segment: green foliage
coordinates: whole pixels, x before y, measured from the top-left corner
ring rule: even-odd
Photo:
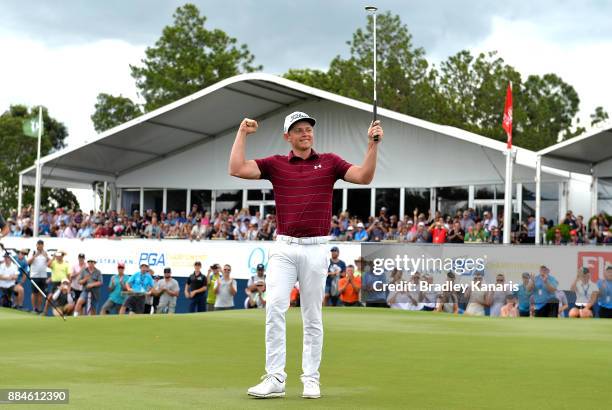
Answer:
[[[423,49],[414,46],[408,28],[401,23],[399,16],[387,12],[377,17],[378,77],[378,100],[380,106],[432,122],[452,126],[505,142],[506,136],[501,126],[506,88],[509,81],[513,82],[513,144],[536,151],[556,143],[559,138],[564,139],[576,136],[584,132],[585,128],[571,126],[579,107],[579,98],[575,89],[555,74],[532,75],[523,80],[519,72],[494,52],[484,53],[474,56],[468,50],[463,50],[447,58],[437,67],[429,65]],[[346,42],[350,47],[350,56],[347,60],[337,56],[331,62],[328,70],[290,70],[285,74],[286,78],[365,102],[370,102],[372,97],[372,17],[369,15],[366,29],[358,28],[353,35],[352,41]],[[597,123],[607,119],[607,114],[601,109],[590,117]]]
[[[600,123],[605,122],[609,119],[609,114],[606,112],[602,106],[597,106],[594,113],[590,115],[591,121],[591,125],[592,127]]]
[[[237,40],[219,29],[209,30],[204,27],[206,19],[194,4],[187,4],[178,8],[174,14],[174,24],[163,29],[162,35],[153,46],[146,49],[146,58],[142,60],[142,66],[130,66],[131,72],[141,96],[145,99],[145,110],[150,111],[184,97],[221,80],[241,73],[261,70],[262,66],[253,65],[254,57],[245,44],[237,45]]]
[[[570,234],[571,228],[569,225],[563,224],[559,224],[548,229],[546,233],[546,241],[551,243],[554,239],[556,229],[560,229],[562,237],[566,242],[570,240]]]
[[[0,208],[9,209],[16,209],[17,205],[18,185],[19,172],[35,164],[37,152],[37,139],[28,137],[23,134],[22,123],[24,119],[38,115],[38,107],[29,108],[22,105],[13,105],[7,111],[0,115],[0,154]],[[47,109],[43,107],[43,117],[44,129],[41,141],[41,157],[66,146],[64,141],[68,134],[66,127],[61,123],[49,116]],[[43,189],[41,193],[41,206],[49,206],[59,201],[59,206],[66,206],[72,204],[78,206],[78,202],[73,194],[63,189]],[[24,194],[24,204],[33,203],[34,199],[33,189],[25,189]]]
[[[91,117],[94,127],[97,132],[102,132],[142,115],[142,109],[130,99],[122,96],[115,96],[104,93],[98,94],[94,113]]]

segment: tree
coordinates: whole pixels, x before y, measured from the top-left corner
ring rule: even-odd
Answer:
[[[91,117],[94,127],[97,132],[102,132],[142,115],[142,109],[130,99],[122,96],[115,96],[101,92],[97,97],[97,101],[95,105],[95,112]]]
[[[594,112],[594,113],[590,115],[591,121],[591,127],[595,127],[597,124],[604,123],[609,119],[609,115],[604,109],[602,106],[597,106]]]
[[[387,12],[379,16],[377,46],[379,51],[378,60],[378,97],[380,106],[438,124],[449,125],[502,141],[507,139],[501,126],[506,88],[509,81],[513,82],[513,119],[514,127],[513,144],[529,149],[538,150],[555,143],[560,138],[564,139],[584,133],[584,127],[572,128],[572,122],[578,111],[579,99],[575,89],[556,75],[530,76],[523,82],[520,73],[494,52],[484,53],[474,56],[466,49],[449,57],[437,67],[427,63],[424,49],[414,46],[408,28],[402,24],[398,16],[394,16]],[[285,74],[286,78],[365,102],[370,102],[372,97],[372,19],[370,15],[366,29],[358,28],[349,42],[350,56],[347,60],[338,56],[333,59],[327,71],[303,69],[299,70],[290,70]],[[605,117],[601,112],[591,119],[600,121]]]
[[[528,77],[522,90],[522,98],[517,105],[526,111],[526,117],[521,129],[521,133],[518,137],[517,144],[528,149],[539,150],[558,142],[558,138],[565,139],[574,137],[586,131],[582,126],[572,132],[572,122],[578,112],[580,100],[573,86],[566,83],[557,75],[552,73],[541,76],[533,75]]]
[[[433,100],[421,98],[431,93],[433,84],[423,48],[415,48],[412,42],[412,37],[406,26],[402,24],[399,16],[387,12],[377,17],[377,92],[380,105],[386,108],[422,118],[432,111]],[[347,60],[338,55],[333,59],[327,72],[316,70],[290,70],[285,74],[286,78],[365,102],[371,102],[373,90],[373,17],[368,15],[368,23],[365,29],[358,28],[353,35],[352,41],[346,42],[350,47],[350,56]]]
[[[23,119],[38,115],[38,107],[30,109],[22,105],[13,105],[0,116],[0,155],[0,208],[9,209],[17,207],[18,183],[19,172],[35,164],[37,152],[37,139],[28,137],[23,134],[22,127]],[[43,137],[41,141],[41,157],[66,146],[64,141],[68,134],[66,127],[61,123],[49,116],[47,109],[43,107],[43,120],[44,126]],[[41,194],[41,203],[42,207],[55,206],[64,206],[79,205],[76,197],[70,192],[63,189],[42,189]],[[24,204],[34,203],[34,189],[25,189],[24,194]]]
[[[162,35],[154,45],[145,50],[146,58],[141,61],[143,66],[130,66],[131,72],[140,94],[145,100],[145,111],[150,111],[186,96],[226,78],[245,72],[250,72],[263,69],[261,65],[257,66],[253,65],[254,57],[244,43],[237,47],[237,40],[219,29],[209,30],[204,27],[206,19],[192,3],[178,8],[174,14],[174,24],[163,29]]]

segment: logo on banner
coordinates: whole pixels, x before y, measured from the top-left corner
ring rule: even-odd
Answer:
[[[584,267],[588,268],[591,273],[591,281],[595,282],[601,278],[603,278],[603,274],[606,268],[609,264],[612,265],[612,252],[578,252],[578,258],[577,268],[580,268]]]
[[[256,273],[256,268],[258,264],[262,264],[267,267],[267,261],[268,259],[263,248],[257,247],[252,250],[249,256],[248,261],[248,269],[251,274]]]
[[[145,263],[150,266],[156,266],[158,265],[165,266],[166,257],[164,253],[151,252],[149,253],[145,252],[141,252],[139,258],[139,265]]]

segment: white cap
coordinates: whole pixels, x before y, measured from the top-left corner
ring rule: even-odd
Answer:
[[[425,224],[424,222],[420,222],[419,221],[418,226],[423,226],[424,228]]]
[[[360,221],[357,225],[358,228],[364,228],[364,224],[361,222]]]
[[[307,114],[303,112],[296,111],[286,116],[284,122],[284,132],[287,133],[290,127],[295,123],[302,120],[307,121],[313,126],[315,125],[316,121],[315,119],[311,117]]]
[[[348,226],[347,230],[354,230],[353,226]]]

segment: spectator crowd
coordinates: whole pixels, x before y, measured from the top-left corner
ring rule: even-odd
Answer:
[[[247,282],[243,295],[236,298],[238,287],[230,264],[212,264],[204,274],[201,262],[195,261],[192,274],[186,280],[182,290],[177,280],[173,278],[171,267],[165,267],[159,276],[148,264],[142,263],[137,272],[130,274],[125,272],[126,265],[120,261],[106,286],[103,280],[102,273],[96,266],[96,261],[80,253],[72,266],[65,258],[66,253],[60,250],[48,255],[42,240],[37,240],[36,250],[20,249],[16,256],[17,267],[7,253],[0,267],[0,306],[24,309],[24,288],[28,285],[24,271],[30,276],[31,304],[33,313],[39,314],[70,315],[175,313],[178,297],[186,298],[189,313],[238,308],[264,308],[266,304],[266,276],[264,264],[257,265],[256,272]],[[434,276],[417,272],[409,276],[396,269],[386,275],[374,275],[362,256],[347,264],[341,257],[339,247],[331,246],[323,305],[328,306],[358,306],[442,312],[472,316],[533,317],[612,318],[612,264],[608,264],[598,281],[593,281],[590,270],[585,267],[578,270],[569,291],[559,290],[558,281],[546,266],[541,266],[538,273],[523,272],[522,282],[515,290],[482,290],[485,277],[481,271],[468,278],[477,286],[467,287],[465,292],[455,291],[456,287],[449,286],[447,291],[422,290],[421,281],[432,285]],[[300,306],[298,282],[291,291],[290,306]],[[505,289],[506,277],[499,273],[494,280],[496,285]],[[456,275],[448,271],[446,280],[451,286],[456,282]],[[108,295],[105,300],[101,300],[103,286],[107,287]],[[400,286],[402,282],[417,285],[411,288]],[[241,300],[240,306],[235,306],[235,300]],[[385,289],[382,284],[394,285]],[[41,291],[48,295],[45,300]]]
[[[60,208],[50,211],[42,211],[39,220],[39,236],[86,239],[91,238],[132,238],[208,240],[212,239],[233,240],[274,240],[276,233],[276,217],[272,214],[262,215],[258,211],[252,216],[248,209],[216,212],[201,211],[195,204],[190,213],[175,211],[159,214],[152,210],[146,210],[142,216],[138,210],[128,215],[125,210],[87,213]],[[442,215],[439,211],[424,213],[417,209],[400,219],[397,215],[388,215],[386,207],[381,207],[379,214],[363,220],[346,212],[333,216],[329,234],[333,239],[341,241],[377,242],[384,241],[424,243],[502,243],[503,217],[496,219],[487,210],[479,216],[474,209],[459,210],[453,215]],[[603,212],[587,220],[569,210],[558,226],[544,218],[540,219],[541,243],[555,245],[612,244],[611,217]],[[19,213],[13,212],[7,219],[10,229],[9,236],[30,238],[33,234],[32,207],[25,207]],[[532,215],[524,222],[512,222],[512,242],[520,244],[535,244],[536,222]]]

